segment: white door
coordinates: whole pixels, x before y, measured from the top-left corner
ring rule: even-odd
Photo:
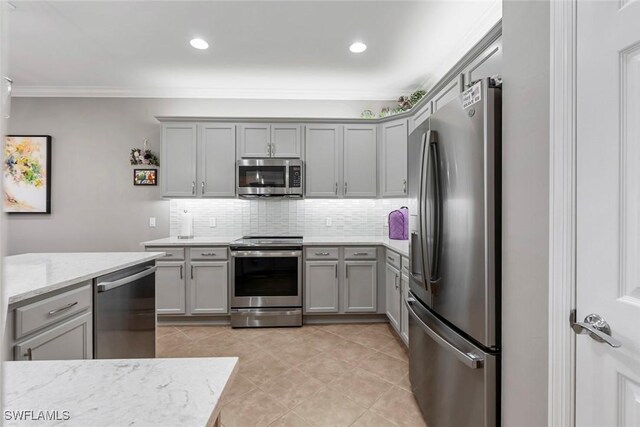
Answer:
[[[576,426],[640,426],[640,1],[610,0],[606,1],[578,1],[577,6],[577,211],[576,319],[580,323],[591,313],[599,314],[610,326],[612,335],[622,346],[616,349],[585,334],[576,336]]]

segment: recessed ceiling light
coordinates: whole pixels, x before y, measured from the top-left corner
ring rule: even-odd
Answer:
[[[366,44],[365,44],[361,42],[354,42],[354,43],[350,45],[349,50],[354,53],[360,53],[364,52],[367,48]]]
[[[198,38],[195,38],[190,41],[190,45],[195,48],[201,50],[208,49],[209,45],[206,41]]]

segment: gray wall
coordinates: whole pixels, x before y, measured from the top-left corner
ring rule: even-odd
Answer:
[[[547,426],[548,307],[549,239],[549,70],[550,44],[549,3],[545,1],[504,1],[503,6],[503,79],[503,299],[503,426],[534,427]]]
[[[332,117],[357,117],[364,108],[379,111],[386,103],[371,101],[220,100],[187,99],[64,98],[13,98],[8,133],[15,134],[52,134],[52,215],[10,215],[8,221],[7,253],[12,254],[30,252],[71,251],[140,251],[139,242],[169,236],[169,201],[161,200],[159,187],[134,187],[132,183],[133,166],[129,165],[129,150],[133,147],[141,147],[144,138],[150,139],[150,148],[158,154],[160,141],[160,125],[153,117],[157,115]],[[151,216],[157,217],[157,228],[148,228],[148,221]]]

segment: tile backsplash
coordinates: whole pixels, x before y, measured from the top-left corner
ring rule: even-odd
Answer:
[[[186,210],[193,214],[194,236],[236,236],[254,234],[268,235],[345,236],[383,236],[388,234],[386,219],[389,212],[402,206],[406,206],[407,199],[315,199],[293,200],[288,199],[272,200],[216,199],[172,199],[170,203],[170,236],[177,236],[180,231],[180,221],[182,213]],[[211,221],[215,221],[215,227],[210,226]],[[327,226],[328,219],[332,225]]]

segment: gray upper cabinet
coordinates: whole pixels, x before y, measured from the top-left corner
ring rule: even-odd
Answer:
[[[465,87],[474,82],[486,78],[502,74],[502,39],[499,39],[470,63],[464,70],[464,81]]]
[[[238,158],[267,158],[271,157],[286,158],[301,158],[301,133],[302,126],[298,124],[273,124],[255,123],[253,124],[243,124],[239,125],[239,137]]]
[[[162,127],[162,150],[161,154],[162,170],[160,177],[162,184],[162,192],[164,197],[195,197],[196,193],[196,170],[197,136],[197,125],[190,123],[165,123]]]
[[[331,125],[318,124],[305,126],[305,151],[306,155],[305,168],[306,177],[305,182],[305,191],[306,197],[337,197],[341,191],[340,184],[340,157],[342,133],[341,132],[341,126],[335,125]]]
[[[210,123],[200,125],[200,136],[198,146],[198,171],[199,195],[203,197],[235,197],[235,170],[236,148],[236,124],[228,124]]]
[[[166,262],[157,262],[156,281],[156,306],[158,314],[186,314],[186,290],[185,267],[185,262]]]
[[[305,313],[339,313],[339,296],[338,261],[312,261],[310,262],[305,262],[305,287],[304,291],[305,299]]]
[[[407,193],[407,144],[408,136],[406,119],[383,123],[381,126],[382,137],[381,148],[381,187],[382,197],[405,197]]]
[[[241,124],[239,127],[239,150],[238,157],[245,158],[262,158],[271,157],[270,124],[257,123],[255,124]]]
[[[301,158],[301,125],[295,124],[271,124],[271,157],[284,158]]]
[[[228,262],[204,262],[191,261],[190,266],[191,288],[190,294],[191,298],[190,304],[191,310],[191,314],[228,314]]]
[[[89,359],[93,359],[92,318],[92,313],[88,312],[49,329],[22,342],[14,345],[14,360],[68,360]]]
[[[377,197],[377,138],[376,125],[355,125],[349,124],[344,126],[343,191],[343,197]]]
[[[343,311],[347,313],[356,313],[377,312],[377,261],[345,261],[344,301],[344,306]]]
[[[432,101],[433,103],[433,112],[437,111],[437,110],[450,101],[455,98],[461,93],[462,89],[462,75],[458,76],[451,81],[434,96]]]
[[[432,113],[433,109],[433,105],[432,101],[428,101],[426,104],[411,117],[409,119],[409,126],[408,133],[410,134],[416,128],[426,121]]]

